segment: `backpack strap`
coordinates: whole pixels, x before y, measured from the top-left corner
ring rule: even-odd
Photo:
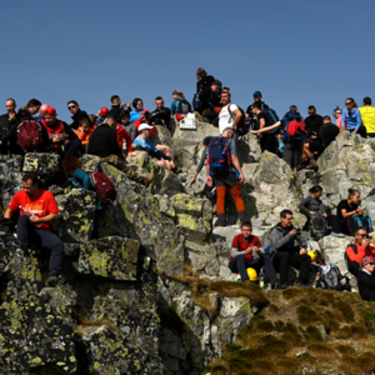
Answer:
[[[350,246],[352,248],[355,254],[358,254],[358,249],[356,244],[349,244],[347,248],[347,250]]]

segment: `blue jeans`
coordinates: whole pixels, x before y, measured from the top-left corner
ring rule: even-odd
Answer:
[[[31,224],[29,217],[26,215],[22,215],[18,218],[17,227],[17,233],[18,239],[21,243],[27,247],[30,245],[34,245],[41,248],[51,250],[51,255],[49,265],[49,276],[57,276],[61,273],[63,256],[64,245],[60,238],[54,234],[48,231],[43,229],[37,228]]]

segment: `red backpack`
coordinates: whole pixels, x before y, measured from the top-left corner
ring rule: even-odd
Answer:
[[[103,204],[108,204],[112,202],[116,199],[117,194],[114,186],[110,179],[103,173],[98,171],[86,171],[90,176],[93,185],[96,189],[99,202]]]
[[[17,132],[17,144],[24,150],[29,152],[41,150],[43,146],[43,140],[42,125],[37,122],[38,121],[32,120],[24,120],[18,125]]]

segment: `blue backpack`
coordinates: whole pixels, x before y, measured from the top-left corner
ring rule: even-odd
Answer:
[[[269,124],[270,126],[275,124],[275,123],[279,121],[279,118],[277,114],[273,109],[269,108],[265,108],[261,111],[264,113],[265,113],[268,118]],[[279,132],[280,132],[280,127],[275,128],[267,132],[269,134],[275,134]]]
[[[208,156],[209,163],[211,170],[220,170],[227,169],[231,164],[231,158],[230,153],[228,148],[229,138],[223,137],[216,137],[211,140],[209,145]]]
[[[191,105],[186,99],[182,98],[183,99],[179,100],[178,111],[179,114],[183,114],[185,115],[190,112],[192,112],[192,108]]]
[[[367,233],[373,232],[373,228],[371,218],[368,216],[358,216],[354,218],[354,225],[355,229],[358,229],[359,227],[363,227],[366,229]]]

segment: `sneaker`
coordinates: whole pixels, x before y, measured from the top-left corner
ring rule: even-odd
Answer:
[[[302,289],[308,289],[309,287],[308,285],[302,282],[298,281],[295,283],[295,287]]]
[[[58,281],[58,277],[56,276],[51,276],[51,275],[46,279],[45,284],[46,287],[50,287],[54,288],[56,285]]]
[[[150,173],[146,178],[145,176],[144,182],[144,186],[147,187],[149,186],[154,179],[155,177],[154,173]]]
[[[331,235],[336,237],[343,238],[345,237],[345,234],[341,233],[331,232]]]
[[[290,287],[290,284],[288,283],[278,283],[280,284],[276,284],[277,290],[284,290]]]

